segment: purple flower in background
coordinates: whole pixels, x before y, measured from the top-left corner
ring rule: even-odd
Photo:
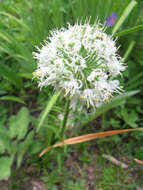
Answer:
[[[111,15],[107,18],[106,23],[107,28],[108,27],[112,27],[114,25],[117,18],[116,13],[111,13]]]

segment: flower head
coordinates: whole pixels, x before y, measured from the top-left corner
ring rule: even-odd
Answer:
[[[45,45],[40,49],[38,49],[39,53],[33,53],[34,57],[38,60],[37,70],[33,73],[39,80],[39,87],[45,87],[49,85],[53,86],[55,90],[62,89],[65,96],[69,96],[71,99],[71,107],[74,108],[79,101],[80,105],[84,105],[91,106],[95,108],[100,106],[103,101],[107,100],[116,92],[120,93],[119,81],[115,77],[120,74],[125,68],[122,62],[120,57],[117,53],[118,48],[116,48],[114,40],[104,32],[104,28],[101,24],[97,23],[91,26],[88,22],[83,25],[77,24],[73,26],[69,25],[67,28],[61,28],[60,30],[56,30],[52,31],[50,37],[45,41]]]

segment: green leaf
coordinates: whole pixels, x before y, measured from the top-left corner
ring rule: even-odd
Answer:
[[[33,140],[34,134],[33,130],[32,132],[30,132],[24,141],[20,144],[19,144],[18,148],[18,152],[17,155],[18,153],[17,160],[17,168],[19,168],[24,155],[28,150]]]
[[[5,152],[5,150],[9,150],[10,148],[10,139],[7,128],[2,126],[0,126],[0,152],[1,154]]]
[[[129,29],[124,30],[115,34],[114,33],[114,37],[117,37],[127,35],[131,33],[138,32],[136,31],[143,30],[143,25],[139,25],[134,27],[133,27]]]
[[[25,102],[21,99],[19,97],[11,96],[2,96],[1,98],[0,96],[0,100],[5,101],[12,101],[17,102],[23,104],[25,104]]]
[[[38,141],[32,141],[29,148],[29,154],[36,154],[40,152],[41,151],[43,147],[43,143]]]
[[[133,110],[124,109],[123,108],[120,112],[121,115],[127,125],[133,128],[137,128],[138,125],[137,124],[138,119],[139,120],[137,112]]]
[[[18,88],[21,88],[22,87],[22,83],[20,77],[17,76],[16,72],[9,68],[3,64],[1,62],[0,67],[0,74],[3,78],[7,79],[7,80]]]
[[[2,157],[0,159],[0,180],[5,179],[10,176],[11,172],[11,167],[13,159],[14,158]]]
[[[34,76],[30,73],[19,73],[18,76],[22,77],[20,78],[32,79],[33,77]]]
[[[9,120],[10,136],[12,138],[17,137],[18,140],[23,139],[26,134],[28,129],[28,125],[30,121],[30,118],[29,113],[27,108],[24,107],[22,108],[21,109],[16,116],[11,116]]]
[[[133,91],[127,92],[118,96],[117,96],[110,101],[110,103],[106,104],[108,103],[103,104],[96,112],[95,115],[93,115],[87,118],[81,125],[81,126],[85,126],[86,125],[93,120],[94,120],[98,117],[112,108],[119,106],[123,100],[140,92],[138,91],[140,90],[137,90]]]
[[[52,96],[52,97],[48,103],[47,106],[43,112],[38,126],[37,129],[37,133],[43,124],[45,120],[53,106],[56,102],[61,93],[61,91],[57,92]]]
[[[113,29],[112,34],[113,36],[121,26],[125,20],[129,15],[133,8],[136,6],[137,2],[134,0],[132,0],[123,12],[121,16],[116,24]]]
[[[16,156],[14,155],[17,153],[18,147],[18,143],[15,139],[15,141],[11,141],[11,144],[10,155]]]

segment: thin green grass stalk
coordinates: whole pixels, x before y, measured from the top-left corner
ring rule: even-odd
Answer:
[[[125,20],[129,15],[134,7],[136,6],[137,2],[134,0],[132,0],[129,4],[124,11],[116,24],[113,29],[112,34],[113,35],[116,33],[121,26]]]
[[[143,30],[143,25],[140,25],[133,27],[129,29],[124,30],[115,34],[114,33],[114,37],[117,37],[127,35],[138,31]]]
[[[50,100],[47,105],[47,106],[44,111],[41,117],[39,124],[37,128],[37,133],[39,131],[43,124],[46,118],[51,110],[53,106],[56,102],[61,93],[61,91],[57,92],[59,93],[55,92],[55,93]]]
[[[136,43],[133,39],[130,43],[128,48],[125,53],[123,57],[123,61],[127,61],[126,60],[129,56],[133,49]]]
[[[70,98],[68,98],[65,106],[65,113],[62,124],[61,129],[61,137],[63,142],[64,138],[64,133],[66,129],[66,126],[67,122],[70,109],[69,110],[70,104]]]
[[[139,73],[130,80],[128,82],[126,85],[129,86],[133,83],[137,81],[141,81],[141,80],[143,77],[143,72],[141,72]]]

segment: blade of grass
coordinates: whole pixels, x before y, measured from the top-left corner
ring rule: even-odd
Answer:
[[[123,23],[125,20],[129,15],[133,8],[136,6],[137,2],[134,0],[132,0],[123,12],[121,16],[116,24],[113,29],[112,34],[113,35],[114,35]]]
[[[66,140],[55,145],[49,147],[45,149],[41,152],[40,157],[44,155],[46,152],[53,148],[54,148],[66,145],[70,145],[80,143],[89,141],[94,140],[100,138],[106,137],[108,136],[120,134],[128,132],[138,131],[143,130],[143,128],[139,128],[135,129],[129,129],[119,130],[115,130],[104,132],[94,133],[86,135],[76,137],[70,138]]]
[[[114,98],[107,104],[107,103],[102,105],[95,114],[96,115],[93,115],[87,118],[81,125],[81,127],[85,126],[86,125],[91,122],[91,121],[95,119],[112,108],[116,107],[116,106],[120,105],[121,101],[125,99],[138,93],[139,91],[140,90],[135,90],[133,91],[127,92],[118,96]]]
[[[29,28],[25,23],[14,16],[8,13],[1,11],[0,10],[0,14],[5,16],[15,21],[19,24],[23,26],[27,29],[29,30]]]
[[[9,46],[6,46],[2,43],[0,43],[0,51],[4,52],[12,56],[14,54],[12,50],[7,47]]]
[[[133,40],[132,40],[129,45],[123,57],[123,61],[125,62],[127,58],[128,58],[134,47],[136,42]]]
[[[118,37],[130,34],[131,33],[137,32],[138,31],[143,30],[143,25],[140,25],[133,27],[129,29],[124,30],[115,34],[114,33],[114,37]]]
[[[45,120],[53,106],[56,102],[61,93],[61,91],[57,92],[59,93],[56,92],[52,97],[48,103],[41,117],[39,124],[37,128],[37,133],[43,124]]]
[[[0,38],[1,38],[9,43],[12,43],[12,39],[11,38],[8,34],[1,31],[0,32]]]
[[[126,86],[133,85],[131,84],[142,79],[143,77],[143,72],[139,72],[141,73],[136,74],[136,76],[135,76],[126,83]]]
[[[11,96],[2,96],[4,97],[0,97],[0,100],[5,101],[10,101],[17,102],[23,104],[25,104],[25,102],[21,99],[19,97]]]
[[[29,59],[21,55],[17,54],[15,54],[15,57],[22,59],[25,61],[29,61],[27,60]]]

